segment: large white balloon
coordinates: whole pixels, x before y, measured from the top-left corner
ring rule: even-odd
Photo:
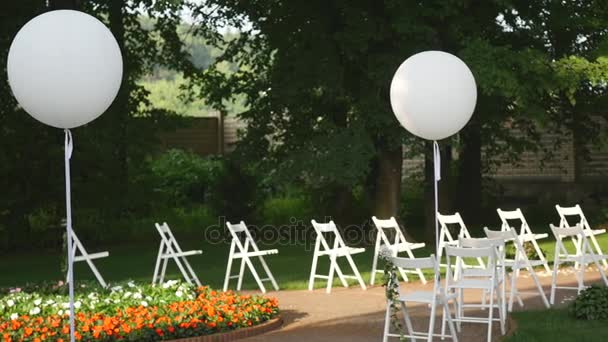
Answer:
[[[21,106],[34,118],[48,125],[60,128],[73,128],[87,123],[97,118],[108,108],[118,93],[122,78],[122,59],[119,47],[111,32],[102,22],[85,13],[69,10],[57,10],[40,15],[29,21],[16,35],[11,45],[7,61],[8,80],[14,95]]]
[[[456,56],[440,51],[426,51],[412,56],[403,62],[396,72],[392,80],[390,90],[390,98],[393,111],[402,126],[415,135],[430,140],[439,140],[450,136],[461,130],[470,119],[475,107],[477,95],[476,85],[473,75],[465,63]]]

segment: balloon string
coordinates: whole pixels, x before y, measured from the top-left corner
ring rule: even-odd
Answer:
[[[433,150],[434,172],[434,193],[435,215],[435,232],[436,252],[436,256],[440,255],[439,251],[440,247],[439,238],[438,210],[438,184],[441,179],[441,160],[440,149],[437,141],[433,141]],[[440,277],[439,271],[436,275],[436,277],[439,281]],[[437,262],[441,262],[439,259]]]
[[[70,315],[69,319],[70,325],[70,341],[75,342],[75,323],[73,271],[73,251],[74,246],[73,243],[71,203],[70,162],[73,150],[73,141],[71,133],[69,129],[65,129],[65,179],[66,201],[66,224],[68,253],[68,277],[67,277],[69,292],[69,303]]]

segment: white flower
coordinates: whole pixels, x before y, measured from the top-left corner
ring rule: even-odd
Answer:
[[[93,299],[97,297],[97,293],[96,292],[92,292],[87,296],[89,299]]]
[[[129,298],[132,294],[132,293],[128,291],[124,294],[123,298]]]
[[[59,310],[58,313],[59,316],[63,316],[64,312],[63,310]]]
[[[7,303],[8,307],[11,307],[15,305],[15,302],[14,301],[9,299],[6,303]]]
[[[145,301],[142,301],[141,304],[142,306],[147,307],[148,305],[149,304]]]
[[[38,306],[39,305],[42,303],[41,299],[38,299],[34,301],[34,305]]]
[[[184,292],[177,290],[179,291],[176,291],[175,295],[178,297],[182,297],[183,293]]]
[[[127,285],[128,285],[128,287],[132,288],[136,286],[133,281],[129,281]]]
[[[69,309],[70,307],[70,303],[68,302],[64,302],[66,303],[62,303],[62,308],[65,309]]]
[[[150,296],[146,296],[146,298],[145,299],[149,301],[153,300],[152,299],[152,297]]]
[[[41,311],[39,307],[34,307],[34,308],[30,310],[30,314],[32,315],[36,315],[40,313],[40,311]]]
[[[137,292],[133,294],[133,298],[135,299],[139,299],[143,298],[142,294],[139,292]]]
[[[120,286],[115,286],[111,288],[111,291],[114,292],[118,292],[122,290],[122,287]]]
[[[14,313],[10,315],[10,319],[13,320],[15,320],[20,316],[16,313]]]
[[[74,307],[77,309],[81,307],[81,303],[82,302],[78,301],[74,303]]]
[[[169,280],[162,285],[163,289],[166,289],[172,287],[178,283],[178,281],[176,280]]]
[[[44,303],[47,305],[51,305],[55,303],[53,300],[48,300]]]

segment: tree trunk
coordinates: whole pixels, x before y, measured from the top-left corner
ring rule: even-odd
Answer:
[[[463,145],[459,167],[458,183],[457,187],[459,196],[458,209],[463,217],[463,221],[478,224],[481,212],[482,190],[482,174],[481,151],[481,139],[480,126],[478,120],[474,117],[461,133],[462,145]]]
[[[125,46],[124,5],[124,0],[111,0],[109,3],[109,16],[110,28],[113,34],[116,39],[122,54],[124,70],[123,75],[123,81],[119,92],[110,109],[111,115],[115,116],[112,122],[116,123],[116,160],[118,164],[116,179],[121,193],[127,192],[128,178],[128,163],[127,165],[128,136],[127,132],[129,115],[130,110],[129,105],[129,99],[131,87],[128,72],[128,59],[127,50]]]
[[[377,171],[374,198],[374,207],[373,211],[374,215],[381,219],[386,219],[392,216],[397,216],[399,209],[400,203],[402,164],[402,146],[400,145],[395,149],[380,149],[377,160]]]

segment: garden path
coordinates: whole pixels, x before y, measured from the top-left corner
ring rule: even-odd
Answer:
[[[374,286],[365,291],[352,285],[351,288],[333,288],[331,294],[326,294],[323,287],[311,292],[304,290],[271,292],[267,295],[278,298],[284,324],[280,329],[266,334],[244,340],[248,342],[261,341],[287,341],[291,342],[336,341],[352,342],[359,341],[381,341],[385,311],[385,300],[384,287]],[[487,334],[486,326],[481,324],[463,324],[458,340],[470,342],[485,341]],[[414,330],[424,330],[428,325],[428,309],[423,305],[416,305],[411,308]],[[523,309],[544,308],[541,300],[534,294],[522,295],[525,305]],[[523,272],[517,284],[520,291],[534,291],[534,284],[527,274]],[[559,284],[577,283],[571,268],[560,271]],[[557,290],[556,303],[562,303],[574,297],[575,292],[568,290]],[[430,284],[424,285],[418,281],[410,283],[403,283],[402,286],[408,291],[419,289],[430,289]],[[542,284],[548,296],[550,290],[551,276],[544,272],[538,272]],[[465,302],[479,302],[480,293],[469,291],[465,296]],[[586,273],[586,283],[597,282],[600,278],[597,270]],[[493,336],[501,336],[497,322],[494,326]],[[514,310],[522,310],[515,302]]]

